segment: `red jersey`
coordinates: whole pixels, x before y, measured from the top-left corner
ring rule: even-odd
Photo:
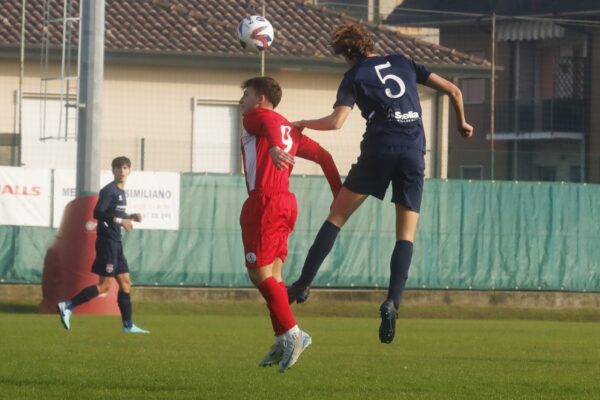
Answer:
[[[314,141],[304,135],[285,118],[273,110],[261,108],[256,108],[245,113],[243,117],[242,151],[247,188],[249,193],[254,191],[281,192],[289,192],[289,177],[293,167],[281,170],[277,169],[269,154],[269,149],[274,146],[278,146],[289,154],[310,160],[320,164],[330,184],[332,191],[337,192],[341,186],[339,174],[331,156]]]

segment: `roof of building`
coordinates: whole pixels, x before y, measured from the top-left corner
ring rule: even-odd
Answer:
[[[259,3],[253,0],[207,0],[203,1],[183,0],[106,0],[105,46],[108,52],[179,54],[210,56],[245,55],[238,43],[236,30],[237,24],[244,16],[262,13]],[[301,57],[316,60],[331,60],[336,58],[327,45],[331,28],[341,23],[354,20],[347,15],[307,3],[293,0],[268,0],[265,14],[275,28],[275,40],[269,51],[269,57]],[[396,32],[382,25],[367,24],[378,46],[377,50],[383,53],[402,53],[420,63],[430,66],[447,66],[461,68],[489,68],[489,62],[457,51]],[[26,46],[39,47],[42,42],[42,34],[46,28],[51,46],[60,46],[62,38],[62,24],[54,23],[44,28],[44,3],[50,3],[50,18],[61,19],[63,10],[63,0],[27,1],[26,16]],[[20,46],[21,0],[4,0],[0,16],[0,46]],[[77,14],[79,0],[71,0]]]
[[[494,11],[501,20],[516,16],[525,17],[525,16],[588,19],[597,19],[600,14],[600,3],[596,0],[559,1],[555,0],[532,0],[528,1],[516,0],[483,0],[479,1],[467,0],[405,0],[383,21],[387,24],[407,26],[440,26],[452,24],[457,25],[471,24],[480,19],[487,19]]]

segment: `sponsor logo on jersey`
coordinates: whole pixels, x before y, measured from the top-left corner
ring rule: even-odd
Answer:
[[[249,252],[246,254],[246,258],[247,262],[251,263],[255,263],[257,260],[256,254],[253,252]]]
[[[395,121],[403,123],[408,122],[412,122],[416,121],[420,119],[420,117],[418,113],[414,111],[410,111],[405,113],[391,109],[388,110],[387,119],[390,120],[395,120]]]

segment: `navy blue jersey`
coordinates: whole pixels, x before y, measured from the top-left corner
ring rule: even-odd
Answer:
[[[127,205],[125,191],[118,188],[115,182],[113,181],[101,189],[99,194],[99,198],[94,210],[94,218],[98,219],[97,232],[97,237],[117,241],[121,241],[121,225],[112,221],[114,217],[123,218],[129,218],[125,211]]]
[[[424,84],[431,73],[423,66],[418,64],[402,55],[393,55],[367,57],[358,61],[351,69],[346,72],[338,90],[336,101],[334,107],[343,105],[352,107],[357,104],[366,123],[366,129],[362,146],[363,150],[381,145],[398,145],[425,151],[425,137],[422,124],[420,103],[416,83]]]

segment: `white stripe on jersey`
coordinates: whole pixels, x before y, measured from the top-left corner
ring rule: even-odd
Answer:
[[[245,169],[246,174],[245,175],[249,191],[254,190],[256,181],[256,148],[257,142],[255,136],[251,135],[244,129],[243,129],[241,141],[242,141],[242,145],[244,157]]]

